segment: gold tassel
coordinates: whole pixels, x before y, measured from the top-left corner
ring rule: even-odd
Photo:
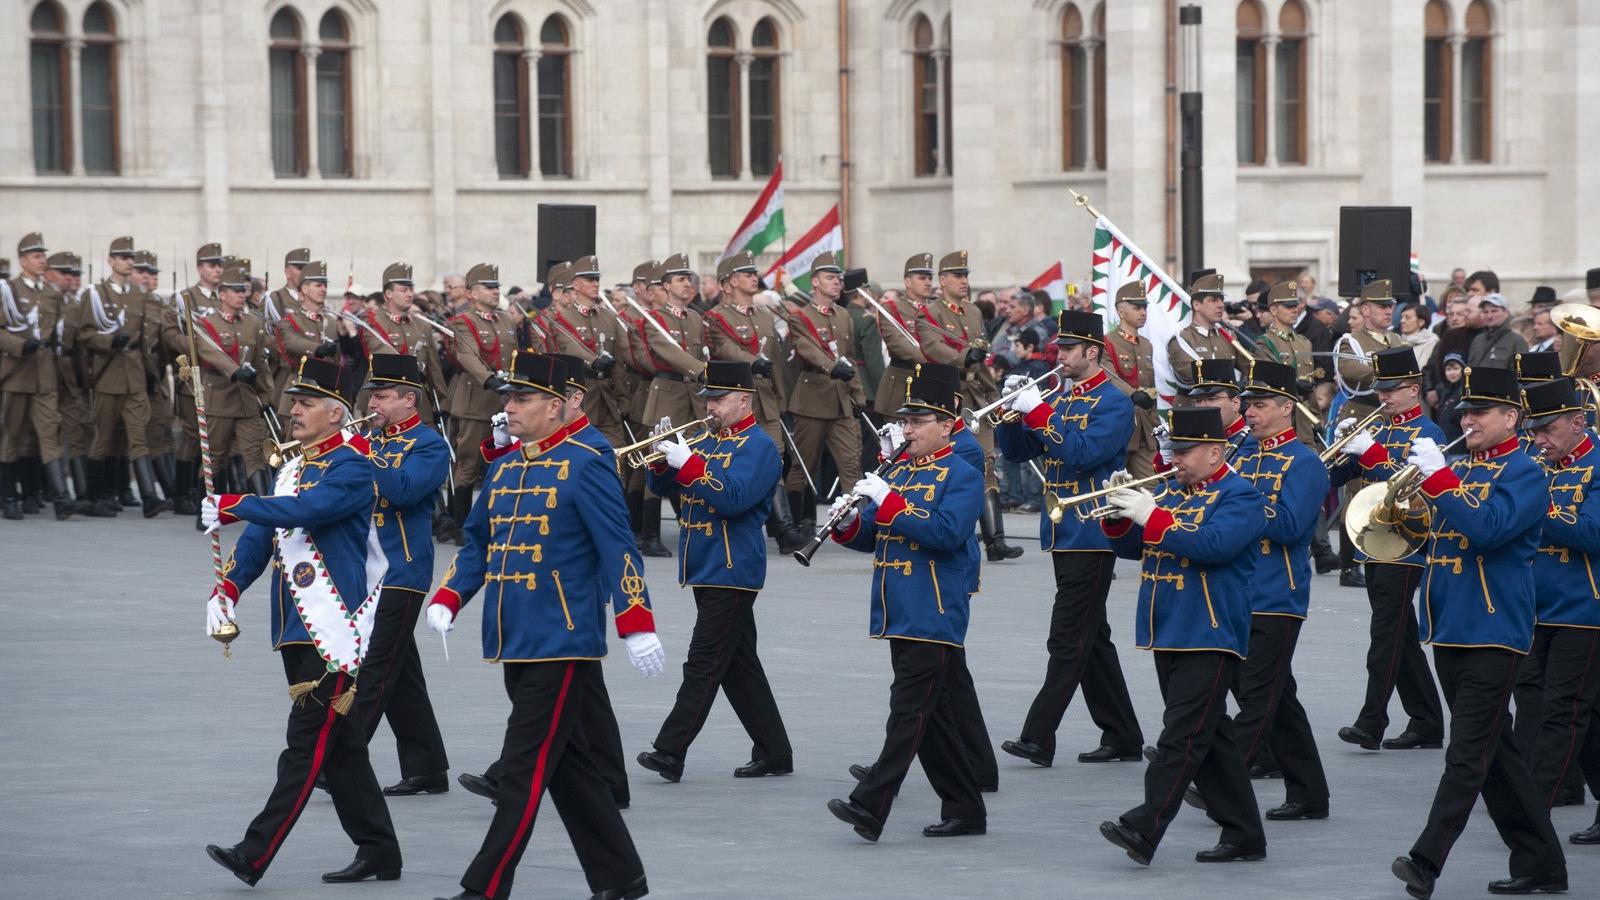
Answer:
[[[345,715],[349,712],[353,705],[357,687],[353,684],[348,690],[334,698],[331,703],[332,708],[338,715]]]
[[[294,706],[303,706],[306,700],[320,684],[320,679],[293,684],[288,687],[288,694]]]

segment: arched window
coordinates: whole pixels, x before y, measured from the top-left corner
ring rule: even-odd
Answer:
[[[36,171],[42,174],[61,174],[71,169],[71,119],[66,90],[69,77],[64,15],[59,5],[51,0],[46,0],[34,7],[30,20],[30,68],[33,146]]]
[[[84,167],[89,174],[115,174],[119,169],[119,159],[115,24],[106,3],[96,2],[85,11],[83,22],[84,42],[80,61],[82,126]]]
[[[1429,162],[1447,162],[1452,158],[1453,124],[1453,68],[1452,49],[1449,39],[1449,10],[1441,0],[1429,0],[1425,8],[1424,85],[1424,126],[1425,160]]]
[[[753,29],[748,91],[749,98],[750,169],[754,176],[770,176],[776,167],[781,153],[781,135],[779,115],[779,44],[777,28],[771,19],[762,19]]]
[[[305,66],[302,60],[303,44],[300,20],[292,10],[286,7],[274,14],[269,26],[269,73],[271,145],[274,174],[280,177],[304,176],[307,171],[307,140]]]
[[[914,173],[920,176],[939,174],[941,134],[940,119],[941,96],[938,58],[935,52],[933,27],[927,18],[919,14],[913,22],[912,31],[913,57],[912,85],[914,101],[915,139]]]
[[[319,171],[325,176],[349,176],[351,172],[351,124],[350,29],[347,19],[337,10],[330,10],[323,16],[318,29],[320,48],[316,66],[317,153]]]
[[[738,178],[741,155],[739,143],[739,86],[735,47],[735,30],[727,18],[718,18],[710,27],[707,40],[708,114],[709,163],[712,177]]]
[[[1308,32],[1306,10],[1299,0],[1286,0],[1279,12],[1278,28],[1279,36],[1275,53],[1275,75],[1274,98],[1276,159],[1279,163],[1302,164],[1306,161],[1306,76],[1307,64],[1306,41]]]
[[[1076,5],[1069,3],[1061,15],[1062,75],[1062,133],[1063,167],[1067,169],[1079,169],[1084,167],[1088,156],[1089,103],[1089,91],[1088,51],[1085,45],[1085,23]]]
[[[1491,50],[1492,16],[1490,8],[1484,0],[1474,0],[1465,11],[1465,39],[1462,45],[1461,76],[1461,119],[1463,130],[1463,157],[1470,162],[1486,162],[1490,160],[1492,107],[1491,100],[1492,72]]]
[[[1242,0],[1236,11],[1236,133],[1237,163],[1252,165],[1265,163],[1267,150],[1266,133],[1267,109],[1266,85],[1265,12],[1256,0]]]
[[[570,31],[564,19],[558,15],[551,15],[544,21],[540,31],[541,54],[539,58],[537,73],[540,163],[541,173],[547,177],[567,177],[572,174],[571,139]]]
[[[498,172],[503,177],[526,177],[531,171],[529,140],[527,121],[528,114],[526,69],[523,62],[525,32],[521,21],[514,13],[501,16],[494,29],[493,84],[495,143]]]
[[[1094,155],[1096,168],[1104,169],[1106,161],[1106,91],[1105,2],[1096,5],[1092,20],[1091,31],[1093,56],[1092,65],[1094,83],[1092,115],[1094,124]]]

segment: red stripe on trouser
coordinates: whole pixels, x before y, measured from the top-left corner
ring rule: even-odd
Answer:
[[[312,762],[305,781],[291,810],[269,843],[265,853],[251,865],[260,870],[270,860],[302,810],[313,788],[325,757],[327,740],[337,715],[330,701],[327,708],[325,720],[319,732],[313,751]],[[336,696],[342,692],[345,676],[340,673],[331,696]]]
[[[530,829],[544,786],[544,777],[549,751],[558,727],[573,675],[575,663],[569,662],[556,701],[546,739],[542,742],[538,753],[529,795],[520,821],[513,837],[492,875],[485,892],[489,896],[495,896],[502,875]]]
[[[1195,727],[1186,738],[1184,757],[1185,763],[1163,803],[1157,812],[1157,822],[1164,815],[1178,793],[1189,784],[1193,777],[1188,774],[1188,762],[1191,758],[1193,738],[1204,726],[1210,707],[1215,700],[1223,669],[1222,661],[1219,657],[1213,684],[1208,696],[1208,700]]]
[[[1257,729],[1244,753],[1245,760],[1252,760],[1259,744],[1266,736],[1275,722],[1277,707],[1279,703],[1286,670],[1290,656],[1287,652],[1281,652],[1274,672],[1266,708],[1272,711],[1272,715],[1263,715]],[[1276,617],[1284,619],[1284,629],[1286,633],[1291,626],[1289,617]]]
[[[1588,682],[1588,676],[1593,662],[1596,644],[1600,642],[1591,634],[1591,646],[1583,673],[1580,677],[1578,689],[1573,698],[1572,707],[1572,725],[1569,729],[1570,738],[1568,750],[1560,769],[1552,795],[1547,798],[1546,807],[1552,808],[1562,789],[1579,741],[1579,735],[1576,725],[1581,699]]]

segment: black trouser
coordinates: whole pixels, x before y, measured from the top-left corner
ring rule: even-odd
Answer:
[[[351,687],[352,679],[342,673],[329,673],[319,654],[309,645],[286,645],[279,650],[289,685],[322,679],[314,691],[301,704],[290,707],[285,748],[278,757],[277,780],[262,811],[254,818],[238,848],[248,865],[259,875],[266,870],[305,807],[319,773],[324,774],[342,828],[357,846],[356,856],[386,868],[400,868],[401,856],[390,815],[368,759],[365,735],[357,722],[333,712],[331,700]]]
[[[1389,722],[1388,709],[1391,696],[1398,689],[1403,707],[1410,718],[1408,729],[1430,739],[1443,735],[1443,717],[1438,693],[1419,642],[1417,617],[1412,599],[1423,572],[1422,567],[1368,562],[1365,568],[1369,604],[1371,608],[1370,639],[1366,663],[1368,677],[1365,697],[1355,725],[1375,737],[1382,738]]]
[[[1518,697],[1514,735],[1519,752],[1529,761],[1538,795],[1548,809],[1565,793],[1562,787],[1580,778],[1580,763],[1600,687],[1600,629],[1540,625],[1536,628],[1532,650],[1519,664]],[[1529,668],[1536,672],[1542,693],[1525,704],[1520,688]]]
[[[1548,809],[1536,792],[1532,776],[1513,742],[1508,705],[1521,655],[1505,649],[1433,646],[1434,661],[1451,715],[1444,774],[1441,778],[1424,828],[1410,853],[1441,871],[1455,841],[1463,830],[1480,793],[1503,842],[1511,849],[1509,872],[1514,877],[1565,872],[1564,856],[1551,824]]]
[[[426,598],[423,592],[407,588],[385,587],[380,594],[370,639],[369,650],[362,665],[353,715],[364,727],[369,742],[385,716],[395,737],[402,778],[444,774],[450,768],[438,725],[430,700],[413,631]]]
[[[567,831],[592,892],[621,887],[642,875],[643,865],[585,738],[602,704],[595,683],[602,665],[596,660],[503,664],[505,687],[513,707],[507,721],[495,813],[482,845],[459,884],[493,899],[509,896],[515,870],[528,843],[543,793],[547,790]]]
[[[753,742],[751,759],[765,761],[791,759],[792,751],[780,713],[757,652],[757,630],[753,615],[757,591],[696,585],[693,590],[697,614],[676,699],[653,744],[658,750],[684,760],[690,745],[703,727],[720,687]]]
[[[1241,661],[1233,654],[1220,651],[1157,651],[1153,654],[1158,682],[1165,705],[1162,731],[1158,739],[1156,759],[1145,768],[1144,802],[1120,816],[1121,822],[1157,846],[1181,804],[1184,788],[1192,782],[1207,803],[1208,815],[1223,828],[1220,840],[1248,850],[1263,849],[1266,843],[1263,825],[1233,724],[1226,712],[1226,696]]]
[[[986,812],[973,769],[965,753],[950,702],[948,680],[957,647],[920,640],[889,639],[894,678],[890,690],[890,709],[883,748],[867,777],[859,782],[849,797],[881,820],[887,819],[894,799],[914,759],[919,759],[926,776],[941,801],[941,818],[986,819]]]
[[[1239,668],[1235,694],[1240,709],[1233,723],[1247,768],[1270,756],[1283,773],[1287,801],[1299,802],[1314,810],[1328,807],[1329,787],[1306,712],[1298,697],[1292,662],[1303,620],[1292,616],[1252,614],[1247,658]]]
[[[964,647],[953,651],[946,683],[946,690],[963,749],[974,771],[980,790],[993,791],[998,789],[998,767],[993,745],[988,732],[967,660]]]
[[[611,791],[614,804],[620,807],[631,806],[631,792],[623,752],[620,731],[603,677],[603,670],[597,668],[593,678],[588,680],[591,708],[582,737],[588,754],[593,760]],[[484,773],[484,777],[497,785],[504,771],[504,758],[493,761]]]
[[[1045,679],[1026,716],[1020,736],[1053,754],[1056,748],[1056,732],[1075,692],[1081,687],[1092,720],[1102,731],[1101,744],[1134,752],[1143,745],[1143,737],[1110,634],[1105,605],[1116,557],[1110,552],[1052,552],[1051,556],[1057,586],[1046,646],[1049,653]]]

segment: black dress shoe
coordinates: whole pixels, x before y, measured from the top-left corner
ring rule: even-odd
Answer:
[[[1600,820],[1585,830],[1570,834],[1568,839],[1570,843],[1577,845],[1600,845]]]
[[[1281,805],[1268,810],[1265,814],[1266,819],[1274,821],[1315,820],[1327,819],[1329,812],[1328,807],[1312,808],[1299,801],[1288,801]]]
[[[645,896],[649,893],[645,876],[642,874],[626,885],[616,888],[609,888],[597,891],[591,895],[590,900],[635,900]]]
[[[1583,785],[1580,783],[1576,785],[1570,785],[1557,799],[1554,805],[1558,807],[1569,806],[1586,806],[1587,798]]]
[[[865,780],[871,773],[871,767],[858,764],[850,764],[848,771],[852,778],[859,782]]]
[[[259,881],[260,874],[251,870],[243,855],[234,847],[221,847],[217,845],[207,845],[205,851],[212,860],[227,869],[239,879],[248,885],[253,886]]]
[[[1243,861],[1259,861],[1266,858],[1265,848],[1248,849],[1225,842],[1220,842],[1210,850],[1197,852],[1195,858],[1197,862],[1212,863]]]
[[[432,775],[406,777],[396,784],[383,788],[383,794],[387,796],[404,796],[445,793],[449,791],[447,773],[443,772]]]
[[[1375,751],[1380,749],[1380,740],[1357,726],[1346,726],[1339,729],[1338,736],[1342,741],[1360,746],[1364,750]]]
[[[1024,759],[1038,766],[1047,768],[1053,766],[1053,754],[1030,740],[1020,738],[1014,741],[1008,740],[1001,743],[1001,750],[1009,754]]]
[[[458,775],[457,781],[463,788],[476,795],[489,799],[497,804],[498,787],[496,782],[482,775],[463,772]]]
[[[340,870],[323,874],[322,881],[326,883],[350,883],[359,882],[369,878],[374,878],[378,881],[389,881],[398,880],[401,876],[401,869],[399,865],[389,866],[381,866],[367,859],[356,858],[352,863]]]
[[[1160,751],[1154,746],[1145,746],[1142,754],[1145,761],[1152,763],[1157,762],[1160,757]]]
[[[320,772],[314,782],[314,788],[328,793],[329,789],[325,772]]]
[[[638,542],[638,548],[641,556],[651,558],[670,558],[674,556],[658,536],[644,537]]]
[[[1442,736],[1429,738],[1409,729],[1394,738],[1386,739],[1381,742],[1382,748],[1388,750],[1430,749],[1440,749],[1443,745]]]
[[[776,760],[752,760],[746,764],[735,769],[733,775],[737,778],[756,778],[760,777],[788,775],[793,773],[792,756]]]
[[[941,822],[926,826],[922,832],[923,836],[932,837],[940,837],[974,835],[981,835],[986,834],[986,819],[978,819],[944,818]]]
[[[1315,573],[1319,575],[1337,570],[1340,566],[1337,555],[1328,554],[1314,559]]]
[[[477,892],[468,890],[464,890],[459,893],[450,897],[435,897],[434,900],[486,900],[486,896]]]
[[[1283,776],[1282,770],[1274,766],[1269,766],[1257,764],[1251,767],[1249,771],[1249,777],[1252,779],[1281,779]]]
[[[1134,762],[1141,760],[1141,752],[1138,748],[1130,749],[1120,749],[1105,745],[1101,745],[1094,750],[1078,754],[1077,758],[1080,763],[1125,762]]]
[[[861,837],[870,842],[877,842],[884,826],[883,822],[853,800],[831,799],[826,806],[832,814],[842,821],[853,826],[855,832]]]
[[[1351,567],[1342,570],[1339,579],[1339,584],[1343,587],[1362,588],[1366,587],[1366,581],[1363,574],[1359,568]]]
[[[1208,811],[1208,806],[1196,786],[1190,785],[1185,790],[1183,799],[1186,804],[1201,811]]]
[[[1405,884],[1407,894],[1417,900],[1430,900],[1439,873],[1431,865],[1408,856],[1396,858],[1391,865],[1391,872]]]
[[[1487,891],[1492,894],[1508,894],[1521,895],[1539,892],[1552,893],[1565,893],[1568,889],[1568,879],[1565,872],[1544,875],[1527,875],[1492,881],[1487,886]]]
[[[637,759],[638,763],[649,770],[654,771],[670,782],[676,783],[680,781],[683,770],[683,765],[682,761],[671,755],[658,750],[651,750],[638,754]]]
[[[1100,824],[1100,833],[1110,842],[1124,850],[1129,858],[1142,865],[1148,866],[1155,851],[1155,847],[1141,835],[1118,822],[1105,821]]]

